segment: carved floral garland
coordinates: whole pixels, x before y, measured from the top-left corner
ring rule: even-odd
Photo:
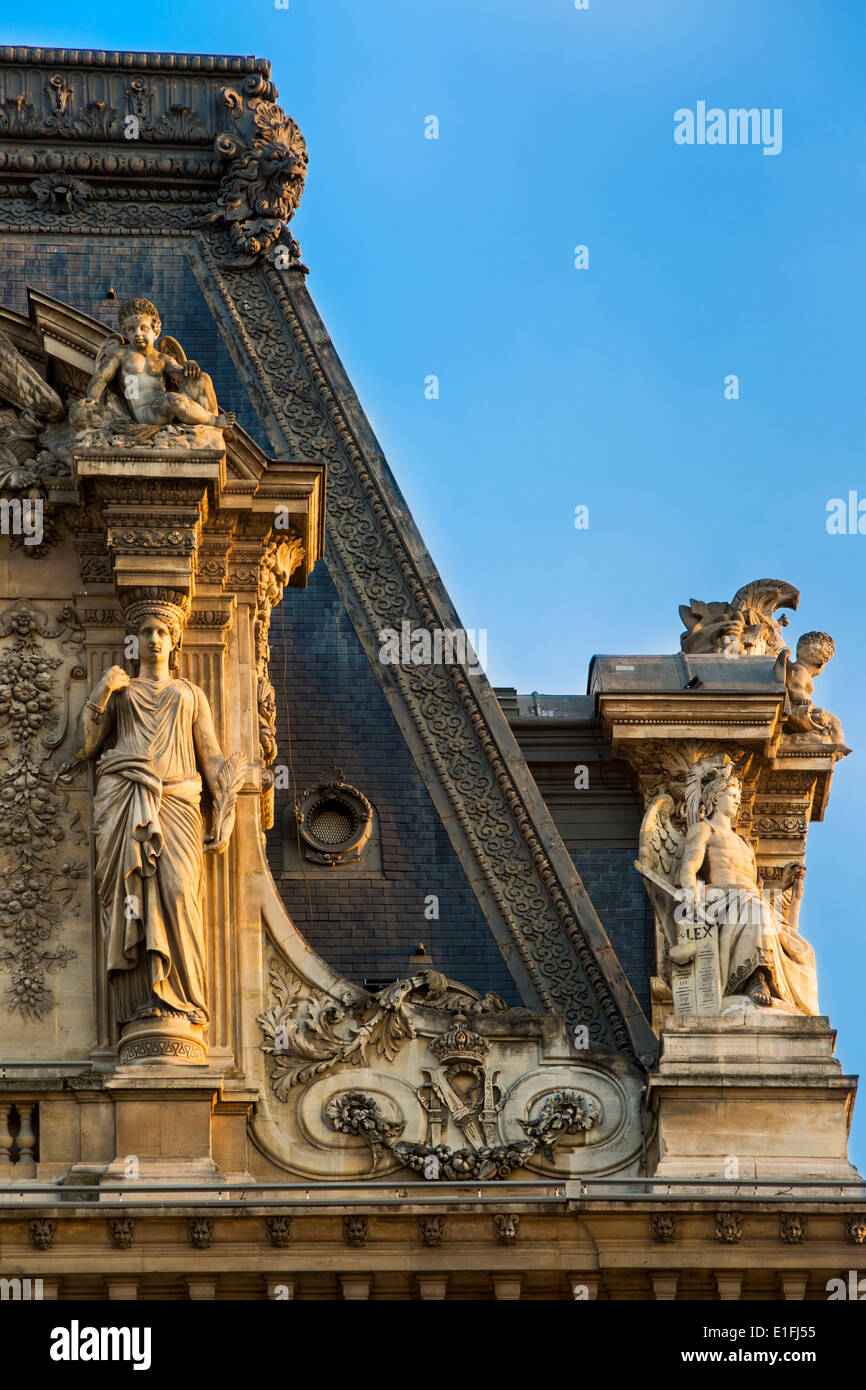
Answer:
[[[401,1142],[399,1138],[405,1123],[385,1121],[375,1100],[359,1091],[346,1092],[332,1098],[325,1107],[325,1117],[335,1131],[360,1137],[370,1145],[374,1172],[386,1148],[407,1167],[433,1180],[504,1180],[540,1151],[550,1160],[554,1157],[554,1147],[564,1136],[585,1133],[599,1123],[602,1113],[601,1106],[595,1098],[574,1090],[562,1090],[547,1099],[537,1119],[518,1121],[528,1138],[517,1143],[468,1149],[451,1150],[448,1146]]]
[[[61,825],[69,797],[57,788],[69,779],[61,767],[52,764],[44,750],[56,747],[66,733],[67,708],[59,709],[55,671],[64,661],[45,655],[37,638],[58,639],[61,652],[65,643],[80,643],[84,636],[71,605],[61,609],[59,625],[51,628],[45,615],[24,599],[0,616],[0,636],[14,636],[14,646],[0,661],[0,716],[5,726],[0,742],[3,748],[13,741],[17,746],[0,774],[0,966],[11,972],[11,985],[5,993],[10,1012],[19,1011],[24,1018],[41,1018],[54,999],[44,977],[63,968],[77,953],[68,947],[50,945],[64,908],[72,898],[77,882],[86,872],[86,863],[69,860],[56,866],[56,848],[67,833]],[[74,665],[71,675],[84,675],[83,669]]]

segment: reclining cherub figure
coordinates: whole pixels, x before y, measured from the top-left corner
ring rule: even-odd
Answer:
[[[118,320],[123,337],[112,336],[105,341],[97,357],[95,370],[79,409],[85,422],[89,413],[99,410],[106,388],[115,383],[119,386],[136,422],[143,426],[160,427],[173,424],[190,426],[203,425],[218,429],[228,428],[236,422],[234,413],[219,411],[211,379],[194,361],[187,360],[179,343],[171,337],[160,337],[161,325],[157,308],[147,299],[132,299],[121,304]]]

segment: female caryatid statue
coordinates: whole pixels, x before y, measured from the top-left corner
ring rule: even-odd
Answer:
[[[792,888],[791,908],[785,916],[781,906],[782,892],[767,894],[759,885],[757,860],[752,845],[734,829],[742,795],[740,783],[728,759],[710,759],[694,767],[687,781],[683,810],[685,834],[679,829],[674,800],[668,793],[659,796],[650,804],[642,826],[639,868],[643,874],[663,932],[661,976],[670,980],[671,964],[684,968],[695,958],[696,942],[708,928],[717,928],[720,995],[748,997],[754,1005],[810,1015],[818,1014],[817,982],[814,952],[795,924],[804,868],[794,864],[780,889]]]
[[[204,918],[204,850],[218,853],[226,848],[234,824],[234,804],[245,763],[239,755],[224,760],[216,737],[207,697],[199,687],[173,673],[188,612],[186,596],[162,590],[134,594],[125,609],[127,631],[138,639],[139,674],[131,678],[119,665],[108,669],[86,699],[79,721],[81,759],[98,754],[93,819],[97,851],[96,878],[106,946],[107,969],[119,1026],[163,1020],[167,1031],[196,1032],[208,1022]],[[213,800],[213,828],[205,840],[201,806],[202,778]]]

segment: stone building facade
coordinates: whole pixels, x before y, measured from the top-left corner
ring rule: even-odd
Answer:
[[[792,656],[776,615],[799,598],[789,583],[755,580],[727,602],[685,605],[677,655],[595,658],[586,695],[526,696],[489,686],[311,299],[292,223],[308,162],[302,133],[278,103],[267,61],[241,57],[4,49],[0,51],[0,978],[0,1269],[58,1299],[648,1299],[825,1298],[828,1279],[863,1266],[866,1214],[846,1145],[856,1081],[841,1074],[829,1021],[818,1011],[807,923],[798,924],[807,828],[825,815],[835,764],[848,753],[839,723],[812,699],[830,638],[807,633]]]

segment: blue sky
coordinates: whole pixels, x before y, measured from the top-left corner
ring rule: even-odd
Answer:
[[[801,0],[733,0],[716,7],[685,0],[592,0],[584,12],[568,0],[295,0],[279,11],[271,0],[131,6],[94,2],[82,16],[58,0],[42,0],[33,18],[6,19],[2,42],[54,46],[250,53],[271,58],[282,105],[299,121],[311,151],[307,189],[292,228],[301,242],[313,294],[466,626],[488,631],[488,671],[494,683],[543,692],[582,692],[592,653],[670,651],[678,648],[678,605],[692,597],[726,600],[746,581],[769,575],[796,583],[803,595],[789,632],[828,629],[839,650],[819,686],[819,701],[841,717],[854,755],[838,767],[826,823],[812,827],[801,925],[818,952],[822,1005],[839,1031],[839,1055],[847,1071],[864,1070],[862,862],[866,825],[866,655],[862,619],[866,535],[829,536],[825,524],[828,499],[866,493],[863,347],[864,105],[861,96],[866,7],[858,0],[821,6]],[[782,152],[769,158],[754,146],[678,146],[673,139],[675,109],[708,106],[782,108]],[[866,1121],[861,1120],[852,1156],[866,1165]],[[589,246],[589,270],[573,268],[576,244]],[[590,507],[589,530],[573,528],[578,503]],[[740,399],[725,400],[724,378],[738,375]],[[423,138],[427,115],[439,118],[439,140]],[[425,400],[424,381],[439,376],[439,400]]]

